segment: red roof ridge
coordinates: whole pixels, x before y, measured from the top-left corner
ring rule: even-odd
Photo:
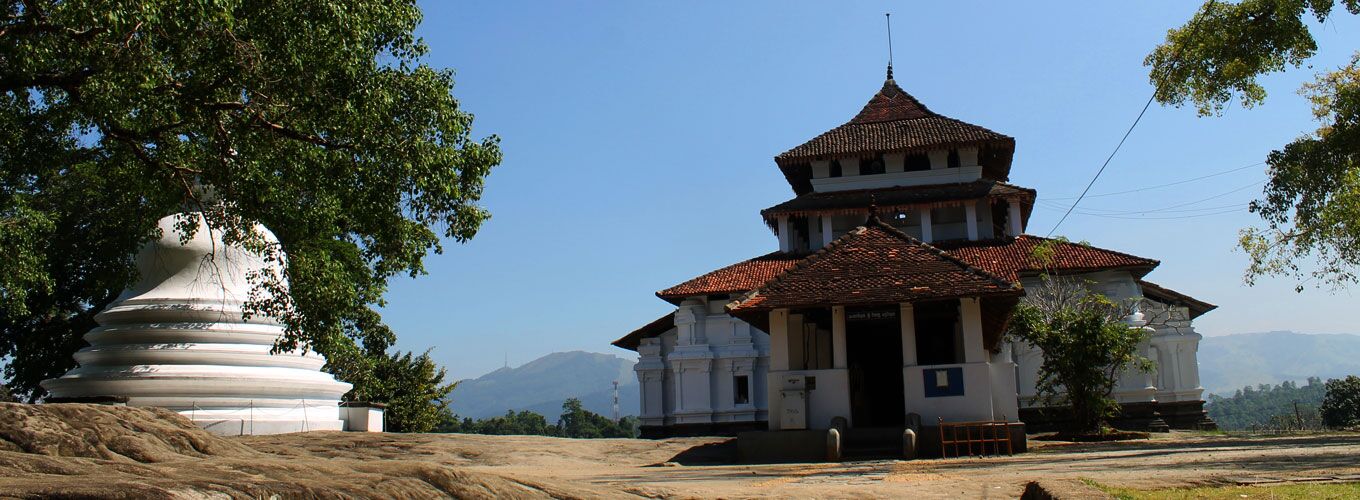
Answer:
[[[783,261],[796,261],[806,258],[811,253],[782,252],[778,250],[730,264],[708,272],[667,288],[658,291],[654,294],[663,300],[667,300],[694,295],[708,295],[722,293],[742,293],[757,288],[766,281],[755,283],[748,287],[730,288],[712,288],[704,283],[706,279],[710,279],[715,275],[743,266],[753,265],[761,263],[773,264]]]
[[[762,288],[768,288],[781,282],[786,276],[815,263],[837,248],[844,245],[853,238],[864,234],[871,228],[876,228],[909,244],[923,247],[939,257],[960,267],[970,273],[987,280],[1005,289],[1014,290],[1021,290],[1017,285],[967,263],[930,244],[916,238],[882,221],[872,210],[864,224],[848,231],[778,275],[760,286],[745,293],[726,304],[725,309],[730,312],[758,296]]]
[[[858,114],[847,123],[857,124],[907,120],[942,116],[931,111],[920,101],[897,85],[894,79],[889,78],[884,83],[883,87],[866,104]]]
[[[1153,267],[1160,266],[1159,260],[1139,256],[1106,248],[1093,245],[1088,243],[1074,242],[1069,240],[1065,241],[1057,238],[1050,238],[1027,234],[1021,234],[1016,239],[1025,238],[1047,241],[1059,241],[1068,244],[1087,247],[1098,250],[1130,258],[1142,260],[1151,262]]]

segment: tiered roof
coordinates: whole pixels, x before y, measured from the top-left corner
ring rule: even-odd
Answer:
[[[1143,280],[1136,281],[1140,286],[1145,297],[1170,305],[1182,305],[1187,307],[1190,319],[1194,319],[1203,314],[1219,307],[1174,290],[1169,289],[1157,284]]]
[[[670,312],[619,339],[615,340],[612,344],[618,347],[634,351],[638,350],[642,339],[658,337],[674,327],[674,312]]]
[[[676,303],[688,297],[707,295],[744,293],[760,286],[792,267],[805,258],[808,254],[792,254],[777,251],[718,269],[656,293],[658,297]]]
[[[1158,261],[1092,246],[1027,235],[1018,237],[978,241],[954,241],[925,245],[960,263],[1017,287],[1021,276],[1044,271],[1045,267],[1033,257],[1033,249],[1042,242],[1052,242],[1053,254],[1047,270],[1054,273],[1075,273],[1114,269],[1126,269],[1141,278],[1158,265]],[[660,297],[676,304],[687,297],[721,294],[743,294],[763,288],[774,279],[827,250],[815,254],[785,254],[775,252],[718,269],[656,293]],[[798,280],[804,286],[825,288],[828,302],[849,305],[843,298],[861,300],[890,291],[875,287],[868,293],[854,294],[860,280],[873,287],[889,283],[888,288],[901,288],[900,281],[877,271],[888,269],[876,265],[881,255],[862,243],[850,246],[859,249],[860,255],[848,250],[814,270],[821,281]],[[1138,280],[1148,298],[1170,303],[1188,305],[1193,317],[1212,310],[1215,306],[1149,282]],[[614,345],[635,351],[640,339],[658,336],[673,327],[673,312],[664,316],[616,341]],[[985,308],[994,317],[987,321],[1004,323],[1005,314]],[[918,241],[880,222],[875,227],[883,227],[911,241]],[[869,232],[868,227],[851,232],[836,242],[853,235]],[[1005,303],[993,301],[997,308]],[[873,231],[881,237],[884,230]],[[868,260],[857,262],[861,255]],[[853,276],[861,276],[856,280],[846,279]]]
[[[894,210],[984,198],[1013,199],[1021,201],[1026,208],[1030,208],[1036,194],[1034,190],[996,181],[984,179],[966,183],[959,183],[806,193],[761,211],[762,216],[768,221],[778,216],[842,215],[857,214],[862,215],[868,205],[875,204],[880,210],[889,212]]]
[[[1028,235],[1022,235],[1018,237],[978,241],[960,241],[942,242],[937,245],[952,255],[972,265],[989,271],[1011,282],[1018,282],[1021,275],[1042,272],[1046,270],[1055,273],[1077,273],[1116,269],[1130,270],[1137,277],[1142,277],[1158,265],[1158,261],[1083,244],[1074,243]],[[1034,254],[1034,248],[1048,241],[1053,251],[1048,263],[1041,262]]]
[[[1017,296],[1023,293],[1018,286],[978,269],[892,227],[871,214],[866,224],[849,232],[770,281],[728,304],[727,308],[733,314],[740,316],[781,308],[793,308],[831,305],[881,305],[924,300],[997,295]]]
[[[989,147],[1004,166],[993,173],[997,180],[1006,180],[1015,139],[986,128],[941,115],[930,110],[922,103],[899,87],[893,79],[887,79],[882,87],[853,119],[775,157],[777,163],[796,192],[800,194],[811,191],[809,165],[811,160],[861,156],[884,153],[905,153],[970,146]]]

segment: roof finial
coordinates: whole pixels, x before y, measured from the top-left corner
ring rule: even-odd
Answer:
[[[876,197],[871,194],[870,197],[870,203],[868,207],[868,220],[872,221],[877,219],[877,212]]]
[[[891,33],[890,13],[885,13],[885,18],[887,22],[887,30],[889,54],[889,58],[887,68],[887,80],[893,80],[893,55]]]

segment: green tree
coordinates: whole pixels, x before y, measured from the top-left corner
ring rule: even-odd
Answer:
[[[1130,367],[1146,372],[1152,368],[1151,362],[1138,354],[1138,346],[1147,339],[1146,330],[1129,326],[1124,320],[1132,311],[1130,306],[1116,303],[1074,280],[1045,274],[1042,286],[1027,290],[1027,297],[1016,308],[1008,334],[1014,339],[1026,342],[1040,349],[1043,354],[1036,389],[1044,405],[1069,407],[1072,415],[1072,432],[1102,431],[1107,420],[1117,414],[1120,407],[1111,396],[1121,372]]]
[[[424,385],[410,393],[370,386],[383,378],[374,371],[414,367],[417,380],[429,371],[385,353],[396,337],[377,312],[391,277],[421,275],[426,254],[441,251],[441,236],[461,243],[472,237],[489,214],[478,205],[485,175],[502,160],[497,137],[472,138],[472,118],[452,95],[453,73],[423,63],[428,47],[413,34],[422,17],[415,1],[208,0],[191,2],[57,0],[0,0],[0,255],[0,351],[6,383],[17,396],[31,401],[43,396],[38,381],[65,373],[96,313],[136,278],[130,255],[153,236],[157,218],[187,209],[204,212],[212,230],[269,258],[287,262],[282,275],[256,276],[260,292],[291,283],[291,295],[252,294],[247,310],[280,319],[288,328],[278,350],[314,349],[328,356],[328,370],[356,384],[354,398],[436,402]],[[250,229],[256,221],[274,230],[282,244],[273,249]]]
[[[563,411],[557,423],[561,437],[580,438],[630,438],[634,436],[633,430],[624,427],[608,418],[584,409],[579,399],[575,398],[565,400],[562,407]]]
[[[1303,86],[1301,93],[1312,102],[1314,116],[1321,124],[1313,134],[1299,138],[1267,155],[1269,180],[1263,198],[1252,203],[1249,210],[1262,218],[1265,226],[1242,230],[1240,244],[1252,260],[1244,276],[1248,284],[1263,276],[1277,275],[1294,276],[1299,291],[1308,279],[1337,286],[1356,282],[1360,259],[1360,52],[1346,66],[1319,74],[1314,81]],[[1234,98],[1246,108],[1263,102],[1267,94],[1258,77],[1305,64],[1318,48],[1310,30],[1328,20],[1340,3],[1350,14],[1360,14],[1360,0],[1243,0],[1235,4],[1209,0],[1186,26],[1168,31],[1167,39],[1146,58],[1158,102],[1179,106],[1193,102],[1200,115],[1219,115]],[[1300,262],[1315,261],[1311,270],[1300,268]]]
[[[1352,375],[1345,378],[1328,380],[1326,384],[1326,391],[1320,411],[1324,422],[1328,427],[1337,428],[1352,428],[1360,426],[1360,377]]]
[[[358,385],[351,395],[354,400],[382,402],[386,404],[385,418],[388,430],[394,432],[428,432],[437,426],[449,403],[448,396],[457,383],[444,384],[446,371],[431,360],[427,351],[418,357],[412,353],[378,354],[365,359],[374,361],[372,368],[365,374],[368,378]]]
[[[1230,397],[1211,394],[1206,397],[1206,409],[1219,428],[1225,430],[1261,430],[1318,429],[1323,425],[1317,409],[1324,399],[1325,389],[1323,381],[1316,377],[1309,377],[1305,385],[1301,386],[1290,380],[1277,385],[1262,384],[1255,388],[1248,386],[1238,390]]]

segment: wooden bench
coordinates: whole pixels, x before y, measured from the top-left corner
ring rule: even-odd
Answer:
[[[940,442],[942,457],[948,458],[952,447],[954,458],[965,455],[970,456],[1000,455],[1004,446],[1005,455],[1013,455],[1013,446],[1010,434],[1011,426],[1021,424],[1008,422],[1004,420],[987,421],[955,422],[945,423],[941,417],[939,423]]]

